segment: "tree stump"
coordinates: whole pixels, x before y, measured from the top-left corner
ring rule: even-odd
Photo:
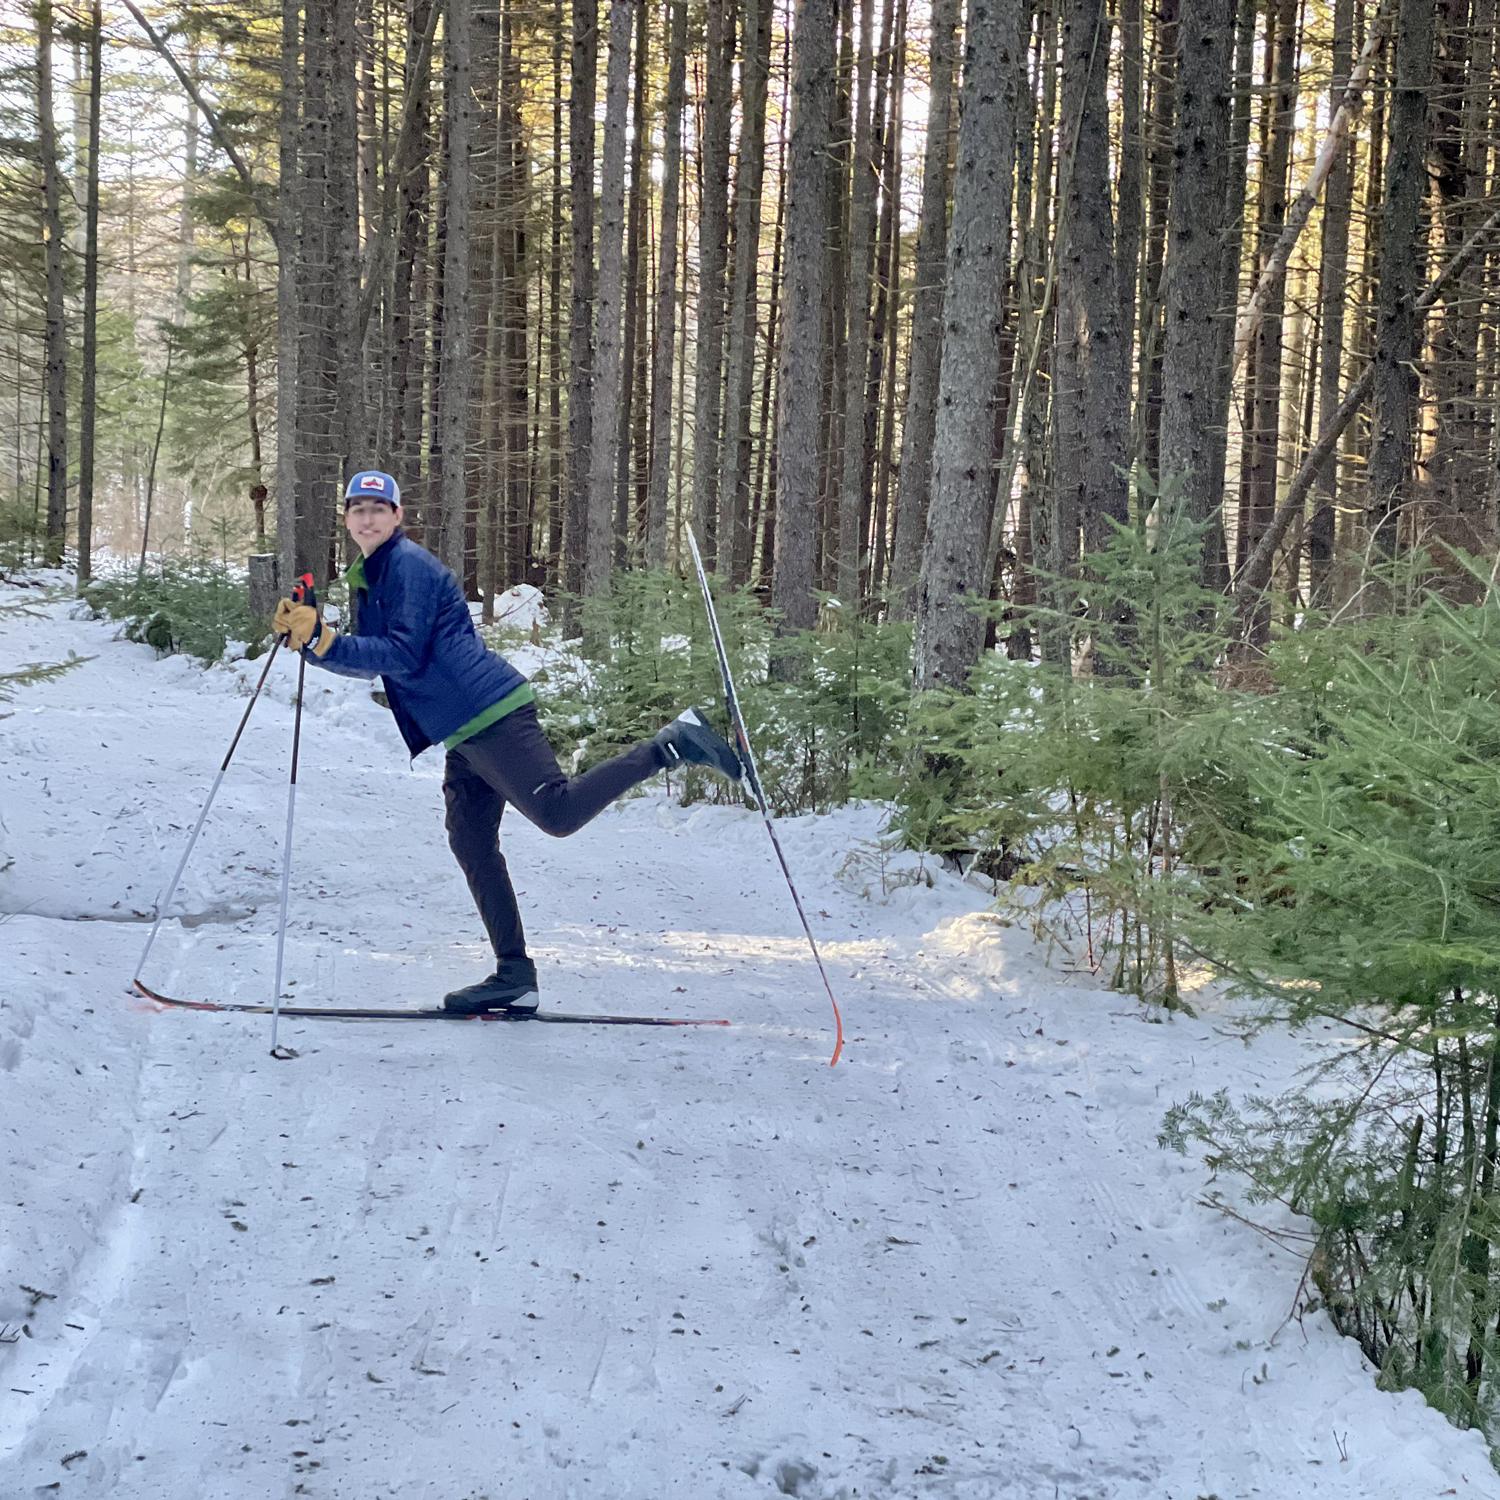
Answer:
[[[279,559],[275,553],[250,554],[248,559],[249,597],[251,611],[256,617],[269,621],[274,613],[281,592],[279,576]]]

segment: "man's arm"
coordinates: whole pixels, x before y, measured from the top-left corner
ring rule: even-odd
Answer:
[[[397,583],[387,607],[387,632],[379,635],[336,635],[320,656],[311,645],[303,654],[315,664],[342,675],[369,678],[385,674],[411,675],[419,671],[430,653],[433,611],[419,607],[405,583]],[[326,633],[333,628],[324,623],[323,629]]]

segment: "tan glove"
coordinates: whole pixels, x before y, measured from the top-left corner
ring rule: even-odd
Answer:
[[[290,649],[300,651],[310,646],[315,656],[321,658],[327,653],[338,633],[322,620],[317,610],[308,605],[295,603],[289,599],[284,598],[279,601],[272,623],[274,633],[284,636]]]

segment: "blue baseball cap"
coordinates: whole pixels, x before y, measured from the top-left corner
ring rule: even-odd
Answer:
[[[345,506],[358,501],[377,501],[385,503],[395,508],[401,506],[400,488],[393,477],[381,471],[361,471],[352,476],[347,485],[344,495]]]

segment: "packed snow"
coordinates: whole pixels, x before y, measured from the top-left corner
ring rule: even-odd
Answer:
[[[280,1496],[518,1500],[938,1496],[966,1500],[1369,1500],[1500,1495],[1484,1445],[1408,1394],[1383,1394],[1357,1347],[1299,1301],[1299,1260],[1270,1237],[1202,1205],[1206,1166],[1157,1148],[1163,1111],[1192,1090],[1284,1088],[1334,1032],[1239,1041],[1230,1003],[1205,992],[1196,1018],[1165,1019],[1080,973],[1056,970],[968,884],[881,851],[879,808],[786,820],[781,836],[846,1016],[847,1049],[831,1069],[830,1010],[757,813],[679,801],[659,784],[559,842],[510,817],[503,831],[549,1008],[731,1019],[731,1028],[660,1030],[441,1022],[408,1026],[282,1020],[292,1059],[272,1059],[268,1018],[158,1010],[128,993],[150,920],[264,663],[162,659],[66,600],[14,582],[0,587],[0,671],[77,652],[87,664],[0,707],[0,1495],[243,1500]],[[300,1004],[421,1006],[487,970],[482,933],[442,834],[439,755],[410,764],[368,685],[309,669],[301,745],[285,990]],[[271,997],[296,667],[275,663],[143,976],[170,995],[263,1003]]]

